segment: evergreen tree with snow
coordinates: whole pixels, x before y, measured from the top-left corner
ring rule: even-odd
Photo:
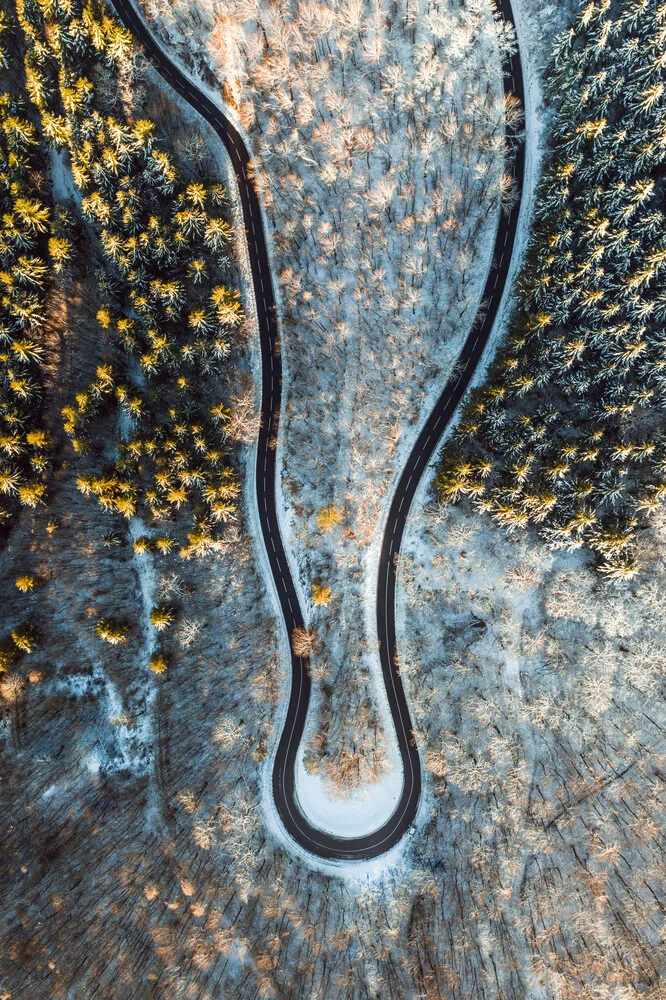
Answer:
[[[549,154],[538,192],[533,237],[519,287],[519,304],[506,342],[493,363],[486,384],[472,395],[453,443],[446,450],[436,483],[439,498],[451,502],[467,496],[509,529],[536,524],[553,547],[590,547],[600,556],[600,569],[611,578],[630,578],[639,568],[635,529],[666,495],[666,437],[662,429],[666,392],[666,218],[664,211],[666,144],[666,4],[661,0],[594,0],[583,7],[569,31],[559,40],[552,64],[548,95],[553,111]]]

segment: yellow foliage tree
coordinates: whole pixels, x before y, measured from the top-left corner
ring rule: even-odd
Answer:
[[[331,588],[319,581],[313,582],[312,591],[312,597],[313,603],[317,606],[325,606],[329,604],[332,598],[332,593]]]
[[[344,518],[344,514],[335,505],[331,504],[320,508],[316,516],[316,520],[317,528],[323,532],[327,532],[331,530],[342,522]]]

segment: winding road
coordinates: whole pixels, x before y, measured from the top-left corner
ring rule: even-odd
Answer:
[[[377,590],[377,627],[381,668],[403,766],[403,784],[400,799],[391,817],[370,835],[350,839],[334,836],[312,826],[301,811],[296,794],[295,773],[312,687],[306,660],[291,653],[292,681],[285,721],[274,759],[272,788],[276,807],[286,832],[309,853],[331,860],[357,861],[373,859],[387,852],[405,835],[416,817],[421,791],[421,766],[397,659],[395,624],[395,602],[397,561],[410,507],[420,480],[473,375],[497,317],[510,266],[516,236],[521,197],[509,212],[500,217],[491,268],[477,315],[451,375],[409,455],[390,506],[380,556]],[[305,624],[282,541],[276,507],[276,449],[271,443],[276,435],[281,404],[282,368],[273,287],[259,200],[251,179],[251,159],[241,135],[219,107],[173,63],[129,0],[112,0],[120,19],[140,42],[156,69],[177,93],[208,122],[222,140],[231,159],[239,187],[259,324],[262,367],[262,418],[257,447],[256,488],[258,511],[265,547],[288,635]],[[519,50],[506,63],[504,78],[505,95],[514,94],[524,107],[524,84]],[[514,141],[514,177],[518,195],[522,195],[525,164],[524,137]],[[514,24],[510,0],[497,0],[498,16]]]

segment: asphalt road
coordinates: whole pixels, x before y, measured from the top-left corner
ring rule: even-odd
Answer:
[[[417,486],[472,377],[497,316],[510,265],[516,233],[521,198],[509,214],[502,214],[497,231],[492,265],[477,316],[453,371],[413,448],[398,483],[388,515],[380,557],[377,592],[377,628],[382,672],[403,766],[404,779],[400,799],[391,817],[371,835],[350,839],[330,835],[310,825],[300,809],[295,788],[295,770],[312,688],[306,660],[292,654],[292,683],[285,721],[274,760],[272,789],[276,807],[286,832],[307,851],[323,858],[341,860],[368,860],[386,853],[405,835],[416,817],[421,791],[421,764],[399,669],[395,633],[396,564],[409,511]],[[172,62],[128,0],[113,0],[114,7],[125,26],[135,35],[161,76],[214,128],[229,153],[239,187],[259,323],[262,366],[262,417],[257,448],[256,481],[257,502],[262,534],[287,633],[305,625],[282,542],[276,509],[276,450],[274,445],[281,402],[282,370],[273,288],[258,196],[251,181],[251,160],[240,134],[220,109]],[[524,105],[524,89],[520,54],[516,51],[505,68],[504,90],[517,96]],[[522,194],[526,150],[522,139],[515,143],[514,175],[518,192]],[[498,0],[498,14],[514,24],[510,0]]]

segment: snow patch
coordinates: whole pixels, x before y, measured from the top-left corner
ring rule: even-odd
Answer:
[[[95,692],[104,682],[103,672],[97,665],[90,674],[70,674],[54,678],[53,683],[53,687],[57,692],[66,694],[74,698],[79,699]]]
[[[106,677],[106,693],[108,717],[112,725],[114,735],[112,749],[107,749],[105,758],[101,760],[98,770],[103,769],[107,774],[119,771],[130,771],[137,775],[149,774],[152,769],[152,749],[153,743],[152,720],[152,711],[157,691],[154,686],[145,693],[145,699],[140,717],[127,717],[119,691],[111,679]],[[93,771],[96,766],[94,762],[95,752],[88,756],[88,768]]]
[[[394,765],[389,768],[381,780],[354,790],[346,798],[334,797],[329,794],[326,781],[320,775],[309,773],[304,766],[300,755],[296,771],[296,795],[303,813],[313,826],[330,834],[347,838],[354,838],[369,834],[380,828],[390,817],[396,808],[402,790],[403,780],[401,768]]]

